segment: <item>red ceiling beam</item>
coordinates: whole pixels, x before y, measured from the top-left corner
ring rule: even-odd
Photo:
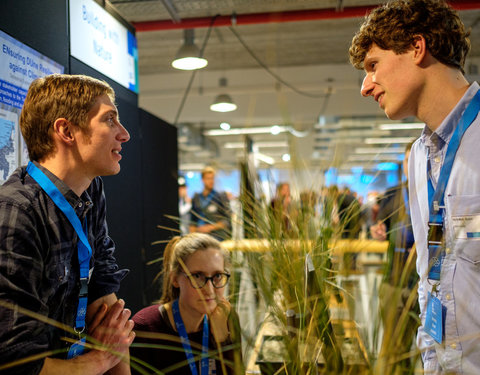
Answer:
[[[214,27],[239,25],[293,22],[319,20],[362,17],[379,5],[372,5],[366,6],[346,7],[339,11],[335,9],[320,9],[300,10],[281,12],[242,14],[233,16],[217,16],[213,24]],[[212,21],[213,17],[201,17],[199,18],[190,18],[184,19],[179,22],[175,22],[171,20],[164,20],[137,22],[132,23],[137,32],[169,30],[178,29],[192,29],[196,28],[209,27]],[[476,0],[453,0],[449,2],[454,9],[459,10],[465,10],[480,9],[480,1]]]

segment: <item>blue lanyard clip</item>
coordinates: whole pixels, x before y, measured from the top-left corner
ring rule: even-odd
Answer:
[[[80,288],[79,297],[84,297],[88,295],[88,278],[80,278]]]
[[[433,201],[433,210],[437,213],[438,213],[440,209],[444,209],[446,207],[444,206],[440,206],[438,201]]]
[[[429,228],[428,233],[428,244],[441,244],[443,241],[443,223],[433,222],[429,222],[428,224]]]

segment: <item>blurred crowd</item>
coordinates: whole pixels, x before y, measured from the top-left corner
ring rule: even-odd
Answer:
[[[373,190],[367,193],[366,197],[360,195],[346,186],[340,187],[333,185],[316,190],[311,189],[299,191],[293,196],[290,182],[279,182],[272,198],[268,200],[263,196],[257,202],[262,208],[269,210],[273,217],[277,218],[285,235],[292,237],[299,237],[299,231],[305,230],[309,231],[309,237],[315,236],[314,230],[318,227],[318,223],[329,225],[338,232],[341,238],[387,240],[389,232],[394,223],[398,222],[404,210],[405,197],[400,193],[404,183],[394,187],[389,187],[383,192]],[[231,218],[238,216],[239,199],[229,192],[217,191],[215,187],[215,170],[208,166],[202,172],[203,190],[190,196],[188,192],[186,182],[182,176],[179,180],[179,207],[180,229],[181,233],[201,232],[213,234],[216,238],[222,240],[230,238],[237,238],[232,234],[237,220]]]

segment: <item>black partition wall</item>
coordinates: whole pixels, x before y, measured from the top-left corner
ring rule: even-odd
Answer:
[[[123,282],[119,296],[125,300],[134,313],[160,296],[158,285],[153,285],[153,280],[159,269],[160,262],[151,266],[145,265],[149,261],[162,256],[164,245],[152,245],[152,242],[168,240],[176,231],[157,229],[158,225],[174,229],[178,229],[178,224],[166,216],[178,216],[177,159],[177,132],[175,127],[138,108],[138,99],[137,95],[69,55],[68,12],[68,0],[0,0],[0,29],[14,38],[63,65],[67,74],[86,74],[105,80],[115,89],[120,120],[130,133],[132,139],[123,146],[121,166],[121,172],[115,176],[104,177],[107,200],[107,212],[110,235],[116,243],[116,255],[120,267],[130,269],[130,273]]]

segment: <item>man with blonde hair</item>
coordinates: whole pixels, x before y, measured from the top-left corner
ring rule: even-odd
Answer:
[[[220,193],[214,190],[215,178],[216,172],[214,168],[207,166],[201,171],[202,180],[204,187],[203,191],[195,194],[192,200],[191,219],[190,232],[198,232],[210,234],[220,241],[230,237],[231,225],[231,215],[230,202],[225,192]]]
[[[0,372],[3,368],[10,374],[99,374],[106,373],[129,374],[128,349],[134,337],[130,312],[115,295],[127,271],[119,269],[113,256],[114,244],[108,233],[103,182],[99,176],[117,174],[120,170],[122,143],[129,141],[129,134],[119,121],[113,89],[104,82],[87,76],[52,75],[32,81],[20,116],[20,126],[31,160],[28,165],[18,168],[0,188]],[[84,348],[86,341],[100,345],[88,351]]]

